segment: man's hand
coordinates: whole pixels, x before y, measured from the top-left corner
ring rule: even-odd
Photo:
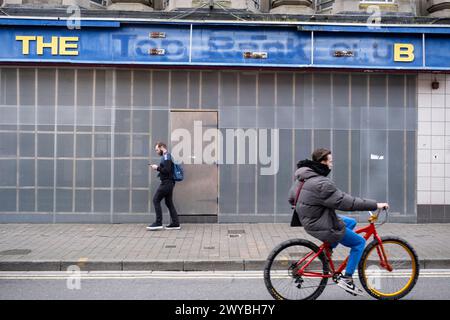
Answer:
[[[377,208],[380,209],[388,209],[389,207],[388,203],[377,203]]]
[[[151,166],[152,169],[156,170],[158,167],[157,165],[153,164]]]

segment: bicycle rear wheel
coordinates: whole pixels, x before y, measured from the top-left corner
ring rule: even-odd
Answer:
[[[388,263],[392,268],[390,271],[386,266],[382,265],[380,257],[381,251],[381,247],[378,241],[374,240],[368,245],[363,253],[359,266],[359,278],[364,288],[372,297],[382,300],[396,300],[401,298],[408,294],[416,284],[419,274],[419,264],[417,255],[413,248],[404,240],[396,237],[382,237],[381,239]]]
[[[301,239],[293,239],[282,243],[272,250],[267,259],[264,271],[264,280],[267,288],[272,297],[278,300],[312,300],[317,298],[323,291],[329,278],[319,277],[307,277],[298,274],[298,271],[319,251],[319,247],[309,241]],[[323,253],[318,257],[305,269],[305,272],[315,272],[321,274],[328,274],[328,264],[325,256]]]

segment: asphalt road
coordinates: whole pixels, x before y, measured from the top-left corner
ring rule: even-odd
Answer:
[[[89,299],[100,300],[104,299],[135,300],[143,299],[148,300],[156,299],[169,300],[207,300],[211,299],[224,300],[239,300],[244,299],[261,300],[272,299],[265,287],[261,272],[237,272],[87,272],[81,273],[81,278],[76,274],[64,272],[0,272],[0,300],[16,300],[25,299],[42,300]],[[421,270],[421,274],[415,288],[403,299],[441,299],[450,300],[450,270]],[[358,299],[374,299],[369,296],[353,297],[335,285],[329,285],[319,299],[345,300]]]

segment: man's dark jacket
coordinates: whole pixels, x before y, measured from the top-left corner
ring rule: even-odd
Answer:
[[[171,153],[167,152],[161,156],[160,164],[159,165],[157,169],[158,173],[158,176],[162,182],[173,182],[173,163]]]
[[[356,211],[377,210],[377,204],[374,200],[364,199],[352,196],[339,190],[331,180],[325,176],[329,173],[328,167],[318,162],[307,160],[299,162],[297,171],[295,173],[295,181],[290,191],[289,197],[289,201],[292,205],[301,179],[305,181],[295,208],[300,221],[308,234],[324,242],[333,243],[341,241],[345,234],[345,223],[336,215],[335,210],[350,211]]]

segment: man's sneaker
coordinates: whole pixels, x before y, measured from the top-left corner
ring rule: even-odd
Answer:
[[[364,292],[355,285],[351,276],[347,276],[341,275],[343,276],[339,276],[337,280],[337,285],[343,289],[347,292],[355,296],[364,294],[362,293]]]
[[[163,229],[163,228],[162,224],[154,223],[145,228],[148,230],[152,231],[159,230]]]
[[[165,226],[165,229],[170,230],[180,230],[181,228],[179,224],[176,224],[172,223],[170,224]]]

